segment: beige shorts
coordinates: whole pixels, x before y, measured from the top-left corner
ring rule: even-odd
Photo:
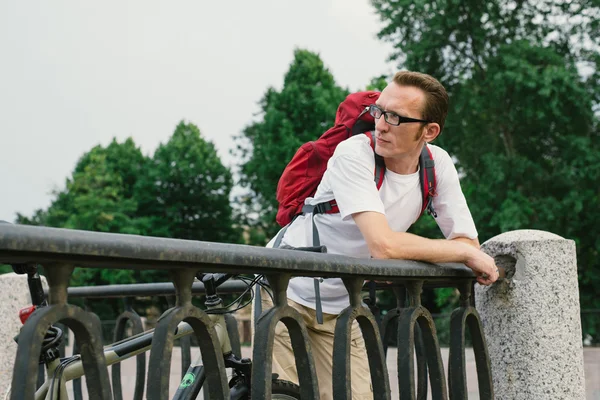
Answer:
[[[332,390],[332,358],[335,326],[338,315],[323,313],[323,324],[317,324],[315,310],[288,299],[288,304],[299,312],[307,328],[311,348],[316,370],[321,400],[333,400]],[[373,395],[369,366],[364,341],[358,323],[354,321],[351,336],[351,373],[352,399],[357,400],[373,400]],[[276,328],[273,352],[273,373],[279,374],[279,378],[299,384],[299,380],[295,365],[295,360],[288,331],[283,323],[279,323]],[[261,302],[263,311],[273,307],[272,298],[261,288]]]

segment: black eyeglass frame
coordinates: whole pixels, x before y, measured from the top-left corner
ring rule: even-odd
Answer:
[[[431,123],[432,121],[423,120],[421,119],[417,119],[406,117],[401,116],[393,112],[385,111],[375,104],[371,104],[373,105],[368,106],[368,112],[373,118],[378,119],[383,116],[386,122],[390,125],[395,126],[399,126],[400,124],[417,122],[422,123]],[[391,123],[388,119],[388,115],[392,115],[396,116],[399,120],[397,124]],[[378,118],[374,115],[377,110],[382,113]]]

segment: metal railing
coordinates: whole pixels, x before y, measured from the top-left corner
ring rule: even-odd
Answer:
[[[287,304],[286,289],[292,276],[342,277],[350,297],[350,306],[341,313],[336,324],[333,355],[334,399],[350,399],[350,354],[346,350],[353,321],[358,321],[364,338],[369,362],[374,399],[390,399],[390,390],[383,340],[397,334],[398,350],[398,380],[401,399],[423,398],[429,377],[432,399],[447,399],[449,390],[453,399],[467,399],[465,360],[465,335],[469,329],[476,361],[480,398],[493,399],[493,391],[489,358],[479,317],[473,305],[472,292],[474,276],[471,270],[460,264],[432,264],[403,260],[359,259],[336,255],[226,244],[2,224],[0,228],[0,264],[43,264],[49,286],[49,306],[36,312],[27,320],[20,334],[12,382],[12,399],[34,399],[39,355],[43,338],[50,325],[59,321],[71,329],[80,348],[89,396],[100,399],[111,399],[111,393],[107,367],[104,361],[98,319],[91,314],[67,302],[69,281],[74,267],[129,269],[165,269],[169,271],[176,295],[176,304],[160,318],[155,331],[147,371],[147,399],[167,399],[174,327],[183,320],[193,327],[206,368],[210,399],[226,399],[228,391],[223,360],[219,351],[215,332],[206,313],[192,305],[192,286],[196,272],[219,272],[264,274],[273,290],[274,308],[264,311],[256,323],[253,352],[252,395],[253,399],[269,399],[273,340],[276,323],[283,322],[288,328],[297,362],[302,399],[318,399],[317,380],[306,327],[298,313]],[[420,304],[424,284],[436,287],[457,287],[461,294],[460,306],[452,314],[448,375],[446,380],[434,323],[429,311]],[[377,321],[369,309],[362,305],[361,290],[366,279],[394,282],[399,308],[387,313],[383,321]],[[398,319],[397,333],[387,329],[393,319]],[[417,359],[416,378],[413,362],[415,351]]]

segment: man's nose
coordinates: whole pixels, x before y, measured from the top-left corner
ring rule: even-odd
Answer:
[[[380,118],[375,120],[375,127],[377,131],[381,132],[385,132],[389,129],[389,125],[385,120],[385,118],[383,114]]]

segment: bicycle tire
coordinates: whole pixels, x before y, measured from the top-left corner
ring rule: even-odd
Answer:
[[[277,379],[272,380],[272,400],[297,400],[301,399],[300,394],[300,390],[299,386],[289,381]]]

